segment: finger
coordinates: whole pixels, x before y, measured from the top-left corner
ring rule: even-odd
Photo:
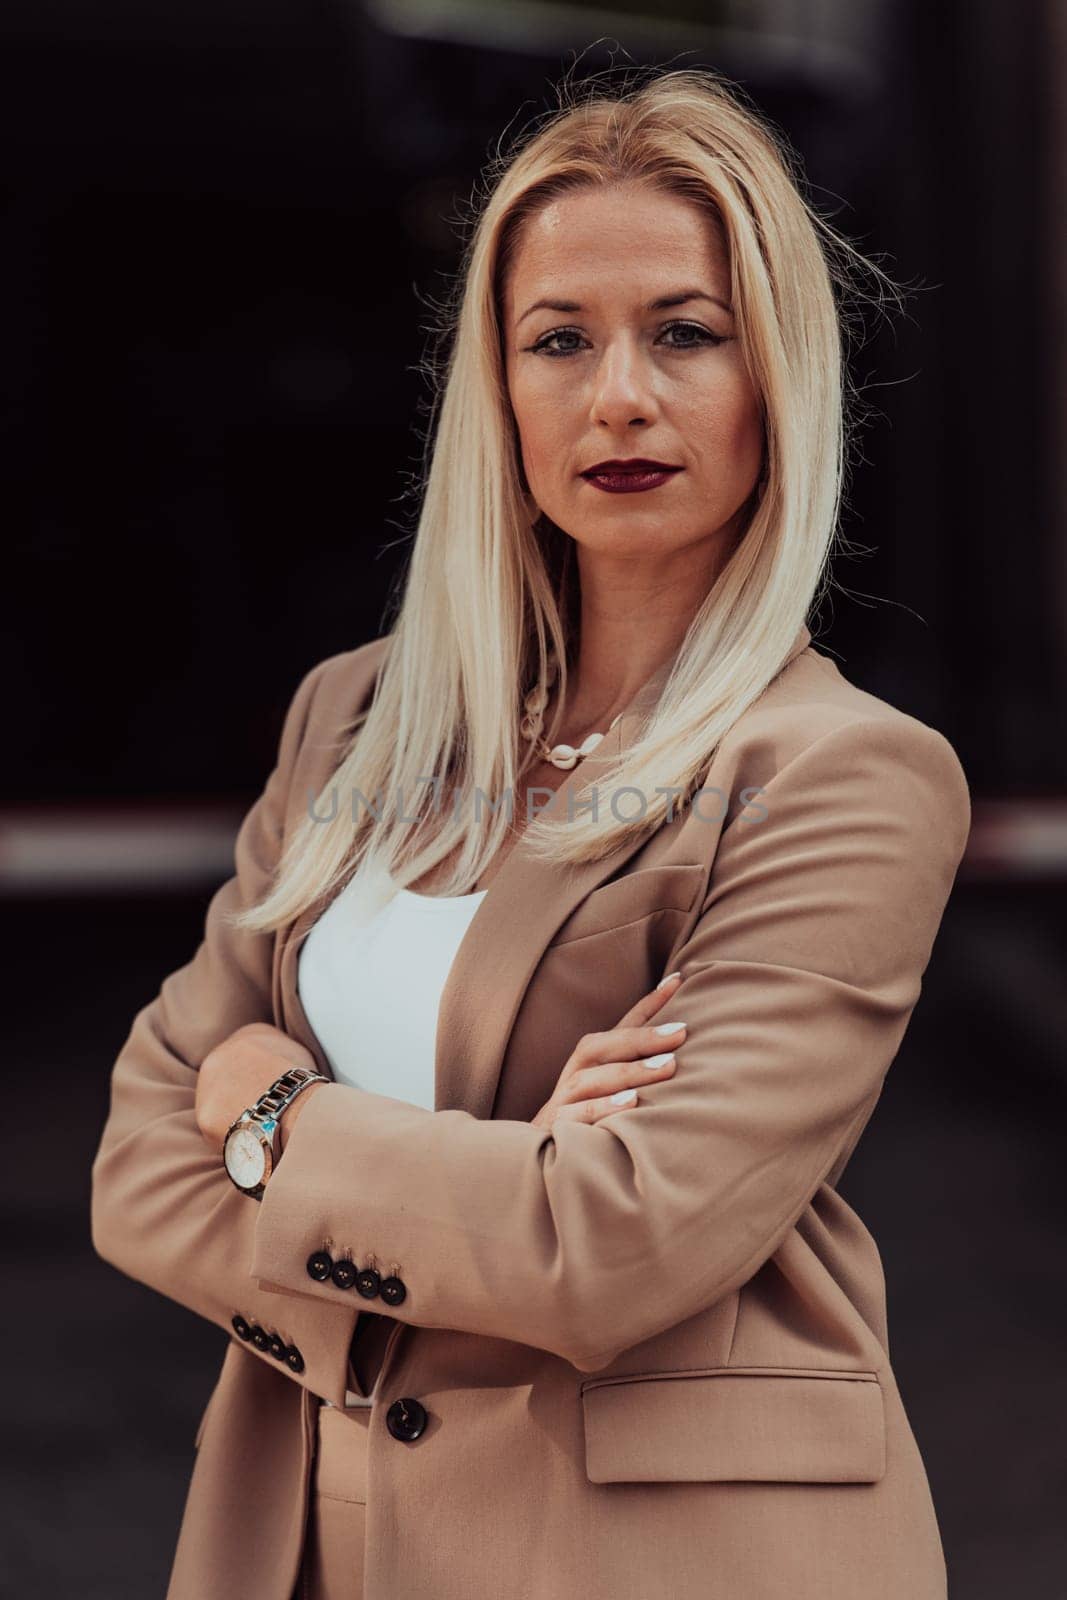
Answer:
[[[674,1051],[661,1048],[651,1054],[631,1060],[618,1060],[582,1069],[559,1089],[557,1104],[572,1104],[602,1097],[621,1090],[672,1076],[676,1070],[677,1060]]]
[[[561,1105],[557,1109],[554,1120],[591,1124],[621,1110],[632,1108],[638,1104],[639,1097],[636,1088],[630,1088],[608,1095]]]
[[[642,1025],[658,1012],[661,1008],[676,992],[681,979],[681,972],[676,972],[669,975],[652,991],[640,999],[620,1020],[618,1027]]]
[[[561,1085],[594,1069],[615,1063],[629,1061],[678,1047],[686,1040],[687,1032],[685,1023],[680,1020],[672,1023],[648,1024],[642,1027],[617,1028],[598,1034],[583,1036],[571,1059],[572,1065],[565,1078],[561,1078]]]

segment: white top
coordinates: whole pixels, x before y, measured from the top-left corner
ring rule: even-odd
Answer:
[[[435,1052],[439,1003],[454,957],[486,890],[453,897],[432,896],[397,887],[390,874],[366,872],[361,866],[312,927],[299,950],[297,984],[301,1004],[337,1081],[435,1110]],[[370,1406],[374,1399],[346,1391],[346,1406]]]

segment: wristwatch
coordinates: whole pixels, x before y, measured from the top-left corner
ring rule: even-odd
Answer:
[[[312,1083],[332,1081],[324,1075],[301,1066],[293,1066],[277,1079],[252,1107],[245,1109],[228,1130],[223,1144],[223,1160],[226,1171],[237,1188],[250,1198],[260,1199],[273,1170],[277,1154],[280,1116],[300,1093]]]

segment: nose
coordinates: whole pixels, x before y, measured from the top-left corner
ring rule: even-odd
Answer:
[[[657,409],[652,364],[632,340],[620,338],[609,342],[595,369],[590,420],[613,427],[625,427],[637,422],[648,422],[655,416]]]

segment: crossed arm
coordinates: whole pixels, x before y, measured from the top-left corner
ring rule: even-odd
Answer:
[[[327,1236],[400,1267],[408,1293],[390,1313],[402,1322],[486,1334],[553,1351],[583,1371],[598,1371],[626,1349],[689,1317],[746,1282],[778,1246],[870,1115],[910,1017],[968,833],[970,808],[965,779],[952,747],[933,729],[904,717],[842,727],[815,741],[765,788],[766,821],[731,826],[722,837],[703,912],[673,962],[683,977],[660,1017],[685,1019],[689,1030],[673,1078],[642,1090],[642,1104],[593,1125],[559,1124],[549,1132],[522,1122],[478,1119],[461,1110],[430,1111],[392,1098],[328,1083],[309,1101],[259,1208],[250,1271],[257,1284],[326,1306],[344,1304],[345,1290],[309,1278],[305,1259]]]
[[[261,894],[280,852],[287,785],[323,662],[300,685],[285,723],[278,765],[238,834],[235,874],[211,900],[202,946],[137,1016],[113,1070],[111,1109],[93,1169],[93,1244],[103,1258],[227,1330],[236,1311],[300,1346],[305,1368],[290,1377],[343,1406],[354,1295],[308,1276],[306,1258],[329,1237],[401,1268],[407,1297],[389,1313],[403,1323],[486,1334],[550,1350],[586,1372],[709,1305],[747,1280],[775,1250],[870,1113],[910,1016],[967,836],[970,798],[958,759],[942,735],[907,717],[848,724],[818,738],[765,788],[766,821],[732,824],[722,836],[702,913],[673,964],[683,975],[660,1020],[685,1019],[689,1029],[674,1077],[643,1090],[641,1105],[591,1125],[568,1121],[552,1127],[436,1111],[334,1082],[311,1089],[260,1204],[239,1194],[202,1138],[195,1116],[196,1070],[212,1048],[247,1022],[271,1022],[271,938],[228,927],[222,913]]]

